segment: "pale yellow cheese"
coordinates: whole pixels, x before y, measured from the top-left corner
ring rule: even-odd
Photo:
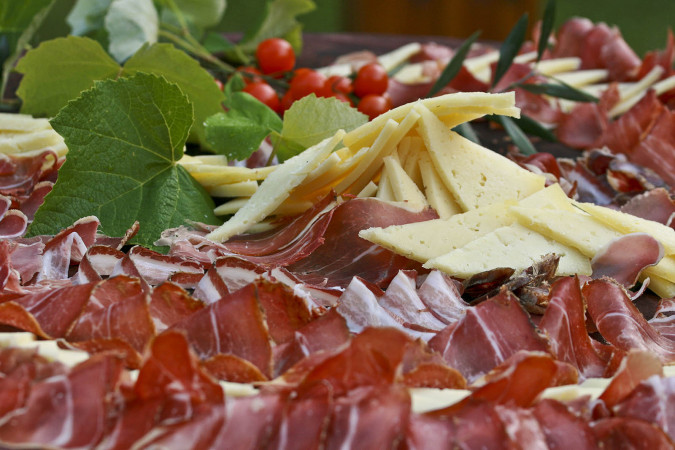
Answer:
[[[34,151],[41,151],[54,148],[56,146],[64,143],[63,138],[52,129],[45,129],[27,133],[18,133],[0,134],[0,153],[9,154],[16,154]]]
[[[377,198],[384,201],[389,201],[391,202],[395,201],[395,196],[391,184],[389,180],[389,176],[387,168],[385,167],[382,172],[380,176],[376,197]]]
[[[536,71],[541,74],[546,75],[550,75],[577,70],[581,65],[581,59],[577,57],[564,57],[562,58],[558,58],[546,60],[541,60],[534,65]]]
[[[258,183],[253,180],[245,181],[228,184],[204,187],[209,194],[214,197],[228,198],[237,197],[250,197],[255,193],[258,187]]]
[[[30,115],[24,114],[4,113],[0,113],[0,131],[5,132],[13,132],[30,133],[41,130],[52,129],[48,119],[42,118],[34,118]]]
[[[422,178],[425,195],[429,203],[436,211],[442,220],[463,212],[463,210],[445,186],[435,170],[427,151],[420,153],[418,163]]]
[[[202,164],[200,165],[194,165],[186,167],[189,173],[203,186],[212,186],[252,180],[263,180],[271,173],[275,171],[278,166],[271,166],[253,169],[243,167],[210,165]]]
[[[559,73],[550,81],[555,82],[560,82],[576,88],[578,88],[606,80],[608,76],[608,70],[604,69],[590,69],[588,70],[583,70],[563,73]]]
[[[576,274],[591,275],[591,268],[589,258],[583,255],[573,248],[561,244],[519,224],[512,225],[500,228],[482,236],[451,252],[428,261],[423,267],[431,269],[439,269],[453,276],[468,278],[478,273],[498,268],[507,267],[521,271],[537,263],[547,254],[557,254],[560,258],[556,275],[569,275]]]
[[[417,105],[421,104],[438,116],[449,126],[453,127],[461,123],[481,117],[487,114],[497,114],[518,117],[520,111],[515,105],[515,92],[509,92],[497,94],[478,92],[470,93],[453,93],[421,100],[403,105],[393,109],[381,115],[369,122],[349,132],[345,137],[343,143],[355,151],[365,146],[370,146],[385,125],[390,120],[401,121]],[[452,117],[456,115],[456,121]]]
[[[564,210],[576,213],[579,211],[571,204],[571,198],[570,200],[557,182],[541,190],[536,192],[522,200],[518,202],[518,206],[522,207]]]
[[[396,225],[383,228],[376,227],[363,230],[359,233],[359,237],[382,246],[411,259],[424,263],[430,259],[440,256],[460,247],[498,228],[512,224],[515,220],[509,211],[510,201],[503,204],[498,204],[454,215],[447,219],[439,219],[402,225]]]
[[[409,136],[410,148],[406,158],[405,159],[402,164],[403,168],[410,178],[414,181],[418,188],[423,189],[423,181],[419,164],[419,158],[422,153],[426,153],[426,148],[424,147],[424,143],[421,137],[417,136]]]
[[[670,298],[675,297],[675,283],[669,281],[657,276],[658,275],[651,274],[649,277],[650,280],[649,285],[649,289],[656,293],[658,295],[663,298]],[[641,279],[644,280],[644,277]]]
[[[311,171],[315,169],[333,150],[342,139],[344,135],[344,131],[340,131],[332,137],[324,140],[318,144],[287,160],[268,176],[248,202],[236,212],[234,216],[218,228],[206,236],[208,239],[218,242],[222,242],[237,234],[245,232],[253,225],[261,221],[276,210],[290,194],[291,190],[301,183]]]
[[[311,172],[303,182],[304,185],[316,179],[323,178],[331,177],[332,175],[330,172],[342,161],[338,153],[334,152],[329,155],[325,160],[321,162],[318,167]]]
[[[422,208],[428,205],[424,195],[394,157],[388,156],[383,159],[384,164],[388,175],[390,184],[396,201],[405,202],[415,208]]]
[[[659,241],[663,245],[666,255],[671,255],[675,254],[675,232],[672,228],[657,222],[645,219],[629,214],[594,204],[578,202],[574,204],[601,222],[620,232],[624,233],[643,232],[649,234]]]
[[[371,197],[375,196],[378,190],[378,186],[372,181],[370,181],[366,187],[356,196],[360,198]]]
[[[421,133],[436,170],[446,186],[464,210],[470,210],[507,200],[520,200],[539,190],[544,189],[545,177],[528,171],[522,168],[512,161],[463,137],[447,128],[431,111],[420,107],[421,121]]]

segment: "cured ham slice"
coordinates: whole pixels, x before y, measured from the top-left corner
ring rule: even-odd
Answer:
[[[597,279],[605,277],[612,278],[628,289],[634,286],[643,270],[648,267],[655,265],[663,258],[664,254],[663,246],[651,236],[645,233],[631,233],[620,237],[609,242],[594,257],[591,262],[593,271],[592,278]]]
[[[591,424],[591,428],[596,437],[597,447],[604,448],[621,448],[645,450],[654,449],[668,449],[673,448],[674,443],[663,431],[656,426],[640,419],[620,417],[612,417],[599,420]]]
[[[148,283],[152,285],[156,285],[168,280],[171,275],[178,273],[204,274],[204,266],[198,262],[187,260],[174,256],[167,256],[140,246],[136,246],[131,249],[124,258],[124,262],[120,261],[112,274],[114,275],[122,273],[133,276],[140,276]],[[133,269],[129,269],[129,265],[133,265]]]
[[[461,318],[469,306],[461,297],[460,288],[461,286],[446,275],[439,271],[434,270],[425,278],[417,293],[420,299],[433,315],[446,324],[454,323]]]
[[[675,342],[668,339],[661,335],[646,320],[632,303],[626,291],[619,285],[608,279],[592,280],[582,288],[582,293],[587,302],[588,312],[598,330],[607,341],[621,350],[637,349],[652,353],[658,357],[662,363],[669,363],[675,361]]]
[[[352,277],[358,275],[381,287],[386,286],[401,269],[416,268],[421,269],[418,264],[414,264],[408,259],[358,237],[359,231],[372,227],[383,227],[434,219],[438,217],[434,210],[426,209],[421,212],[414,212],[371,198],[356,198],[338,205],[324,236],[325,242],[307,257],[286,267],[292,273],[303,282],[319,286],[336,286],[344,288],[351,282]]]
[[[662,299],[659,303],[655,314],[653,318],[648,321],[660,334],[669,339],[675,341],[675,299]]]
[[[21,444],[22,446],[60,448],[92,448],[100,441],[105,430],[108,410],[112,392],[118,381],[122,368],[120,362],[110,357],[99,355],[91,358],[75,367],[70,373],[51,377],[38,382],[33,385],[23,407],[14,411],[11,418],[0,425],[0,440],[4,445]]]
[[[169,330],[177,330],[185,332],[190,345],[201,359],[207,359],[218,354],[232,354],[250,362],[262,372],[265,376],[270,377],[272,373],[272,349],[269,335],[259,300],[259,289],[264,289],[267,282],[261,281],[249,285],[220,299],[172,326]]]
[[[429,341],[430,348],[439,352],[450,366],[456,369],[472,382],[492,369],[520,350],[541,351],[546,353],[549,344],[537,332],[515,296],[506,290],[497,295],[467,310],[463,318],[445,328]]]
[[[168,282],[158,286],[153,289],[150,297],[149,308],[150,315],[155,329],[160,333],[166,329],[186,318],[205,307],[205,304],[190,295],[182,288],[172,283]]]
[[[35,185],[41,181],[55,181],[57,170],[60,164],[57,156],[54,152],[46,151],[37,155],[28,157],[18,157],[11,155],[3,155],[0,159],[0,194],[5,195],[28,195],[33,189]]]
[[[655,375],[659,376],[663,376],[663,369],[661,364],[656,357],[646,352],[634,351],[630,351],[622,361],[620,366],[609,384],[602,393],[599,398],[610,409],[620,402],[636,388],[639,383]]]
[[[629,417],[647,421],[657,426],[668,434],[671,440],[675,441],[675,378],[671,377],[667,378],[663,378],[658,376],[652,376],[643,381],[617,404],[615,406],[613,410],[616,415],[622,417]]]
[[[566,362],[575,366],[583,377],[599,377],[606,376],[606,362],[597,353],[587,332],[585,322],[585,310],[578,278],[566,277],[557,281],[552,285],[547,308],[538,326],[546,333],[549,339],[552,354],[560,361]]]
[[[621,207],[621,211],[644,219],[651,220],[673,227],[675,226],[675,200],[671,199],[667,191],[662,188],[656,188],[634,197]]]
[[[620,96],[617,86],[612,84],[607,90],[603,92],[598,103],[581,103],[576,105],[571,112],[563,115],[558,123],[556,130],[556,135],[560,142],[574,148],[582,148],[586,149],[598,147],[609,127],[608,111],[619,102]]]
[[[38,276],[38,280],[59,280],[69,278],[69,271],[71,263],[76,263],[80,261],[86,252],[94,243],[97,229],[100,223],[96,217],[90,216],[78,220],[71,226],[62,231],[46,242],[42,256],[42,269]]]

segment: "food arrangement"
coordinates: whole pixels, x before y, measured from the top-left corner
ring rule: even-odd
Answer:
[[[638,60],[615,30],[576,18],[550,37],[550,45],[524,44],[497,50],[468,42],[458,49],[415,43],[379,57],[364,54],[322,69],[293,72],[289,49],[273,40],[285,57],[267,61],[269,40],[245,38],[233,54],[256,53],[261,71],[228,72],[222,92],[195,60],[166,43],[143,46],[115,62],[94,40],[72,37],[46,42],[26,54],[17,67],[24,77],[18,89],[25,114],[0,115],[0,236],[0,388],[0,441],[3,447],[98,448],[532,448],[673,447],[674,395],[675,204],[672,193],[675,153],[675,115],[672,111],[674,42],[671,35],[665,50]],[[60,53],[86,53],[100,70],[94,79],[89,71],[65,88],[46,82],[55,95],[44,100],[34,93],[41,76],[34,68]],[[472,132],[486,118],[506,130],[514,147],[505,156],[494,152]],[[546,130],[564,143],[588,150],[572,160],[527,151],[540,145]],[[359,82],[360,66],[389,68],[386,85]],[[287,98],[277,93],[278,72],[288,73]],[[383,108],[362,107],[370,95],[384,98]],[[544,17],[540,37],[550,34],[550,17]],[[177,71],[161,66],[165,59],[179,63]],[[125,48],[110,45],[112,56]]]

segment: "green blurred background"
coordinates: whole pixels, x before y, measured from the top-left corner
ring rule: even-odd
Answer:
[[[482,38],[501,40],[523,11],[528,11],[532,17],[539,18],[545,1],[540,0],[316,0],[316,11],[300,17],[306,31],[325,32],[354,31],[367,31],[441,35],[465,37],[484,23]],[[558,0],[557,5],[556,21],[558,25],[570,17],[581,16],[618,26],[627,41],[639,55],[643,55],[645,51],[665,47],[668,27],[675,27],[675,0]],[[242,31],[254,21],[266,0],[229,0],[224,19],[218,28],[223,31]],[[73,4],[75,0],[57,0],[45,27],[40,32],[42,39],[65,34],[68,30],[63,19]],[[398,23],[385,23],[398,13],[402,17]],[[422,15],[418,17],[410,17],[418,12]]]

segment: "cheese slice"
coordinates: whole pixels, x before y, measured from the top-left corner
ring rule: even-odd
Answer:
[[[29,133],[41,130],[52,129],[48,119],[42,118],[34,118],[30,115],[24,114],[4,113],[0,113],[0,131],[5,132],[16,132]]]
[[[250,197],[255,193],[258,187],[258,183],[252,179],[248,181],[245,181],[228,184],[209,186],[205,188],[209,194],[214,197],[228,198],[237,197]]]
[[[436,169],[444,183],[464,210],[470,210],[508,200],[520,200],[539,190],[544,189],[545,177],[526,170],[504,157],[465,138],[449,129],[429,110],[419,107],[422,116],[421,125],[421,134]]]
[[[393,109],[381,115],[369,122],[349,132],[345,137],[343,143],[354,151],[372,144],[382,129],[389,120],[401,121],[417,105],[423,105],[435,114],[451,128],[457,125],[483,116],[487,114],[498,114],[519,117],[520,110],[515,105],[515,92],[509,92],[497,94],[478,92],[470,93],[455,93],[421,100],[403,105]]]
[[[463,210],[445,186],[436,171],[431,161],[429,154],[425,151],[420,154],[418,159],[418,163],[422,178],[425,195],[429,203],[436,211],[442,220],[463,212]]]
[[[658,295],[663,298],[671,298],[675,297],[675,283],[664,279],[656,275],[652,274],[649,277],[650,280],[649,285],[649,289],[656,293]]]
[[[378,188],[377,184],[376,184],[372,181],[370,181],[366,186],[357,196],[357,197],[362,198],[369,197],[373,197],[377,194]]]
[[[407,174],[398,161],[393,156],[387,156],[383,160],[388,175],[390,184],[396,201],[408,203],[411,207],[418,208],[422,208],[428,205],[426,198],[411,178]]]
[[[518,206],[523,207],[538,208],[558,210],[564,210],[576,213],[579,211],[571,204],[572,200],[567,196],[558,183],[555,183],[533,194],[518,202]]]
[[[544,75],[552,75],[564,72],[575,71],[581,66],[581,59],[577,57],[564,57],[562,58],[557,58],[546,60],[541,60],[534,65],[537,72]]]
[[[579,203],[575,202],[575,205],[592,216],[599,221],[622,233],[644,232],[652,236],[659,241],[663,245],[666,255],[675,255],[675,232],[672,228],[657,222],[649,220],[608,208],[589,203]]]
[[[237,234],[245,232],[253,225],[259,222],[276,210],[290,194],[291,190],[301,183],[311,171],[315,169],[332,151],[342,139],[345,132],[341,130],[332,137],[324,140],[318,144],[287,160],[271,173],[259,187],[256,192],[244,206],[236,212],[234,216],[218,228],[206,236],[208,239],[218,242],[222,242]]]
[[[380,176],[376,197],[381,200],[391,202],[395,201],[395,196],[391,184],[389,180],[389,176],[387,168],[385,167],[382,172]]]
[[[606,80],[608,76],[608,70],[604,69],[590,69],[588,70],[583,70],[563,73],[559,73],[550,81],[555,82],[561,82],[576,88],[578,88]]]
[[[418,136],[409,136],[410,148],[406,158],[402,163],[404,170],[420,189],[423,189],[423,181],[419,164],[419,158],[422,153],[427,153],[422,138]]]
[[[230,166],[221,166],[203,164],[199,165],[190,165],[186,167],[189,173],[203,186],[212,186],[252,180],[263,180],[270,174],[276,170],[278,166],[271,166],[253,169],[244,167]]]
[[[547,254],[555,254],[560,256],[559,263],[556,274],[560,276],[578,274],[591,275],[591,267],[589,259],[573,248],[561,244],[519,224],[513,224],[498,229],[468,243],[464,246],[446,254],[430,260],[423,267],[442,270],[450,275],[462,278],[468,278],[478,273],[502,267],[509,267],[521,271],[537,263]]]
[[[394,252],[420,262],[424,263],[431,259],[450,252],[498,228],[512,224],[515,220],[509,211],[510,207],[515,202],[507,202],[478,209],[455,215],[447,219],[438,219],[402,225],[396,225],[383,228],[373,227],[360,232],[359,237],[382,246]]]

